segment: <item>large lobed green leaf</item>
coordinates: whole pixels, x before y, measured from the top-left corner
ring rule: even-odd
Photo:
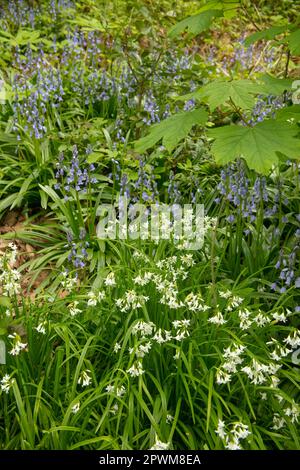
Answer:
[[[269,95],[267,94],[276,95],[280,95],[286,91],[290,91],[292,87],[293,81],[292,79],[284,78],[279,79],[281,78],[274,77],[268,74],[265,74],[260,77],[260,79],[262,83],[260,87],[260,94],[264,94]]]
[[[275,38],[276,36],[281,34],[287,31],[288,27],[284,25],[277,25],[279,26],[274,26],[261,31],[255,32],[257,33],[252,34],[245,39],[245,46],[248,47],[255,42],[261,40],[271,40]]]
[[[298,29],[294,31],[288,36],[288,42],[290,50],[293,55],[300,55],[300,29]]]
[[[187,100],[193,98],[207,103],[210,109],[213,111],[218,107],[227,103],[233,102],[238,108],[245,110],[253,108],[255,104],[257,95],[280,95],[285,91],[291,90],[293,81],[290,79],[280,79],[264,73],[259,79],[259,81],[255,82],[248,79],[231,80],[221,79],[217,79],[205,85],[201,88],[189,94],[175,98],[179,100]]]
[[[296,123],[300,122],[300,104],[294,104],[296,105],[289,106],[278,110],[276,114],[276,120],[285,121],[293,121]]]
[[[252,109],[255,104],[255,96],[261,92],[261,87],[256,83],[248,79],[234,80],[230,81],[223,79],[218,79],[212,82],[211,82],[194,92],[179,98],[184,99],[194,98],[206,102],[211,110],[213,111],[219,106],[229,102],[231,99],[235,105],[242,109]]]
[[[162,139],[162,143],[169,152],[173,150],[179,142],[179,141],[187,136],[193,126],[197,124],[205,124],[208,119],[208,113],[202,108],[191,111],[179,113],[164,120],[163,121],[152,126],[148,135],[135,142],[135,150],[141,153],[153,146]]]
[[[218,17],[223,16],[223,11],[219,9],[215,9],[211,10],[208,10],[186,18],[178,23],[170,29],[169,34],[170,38],[178,36],[181,32],[187,31],[190,35],[195,36],[200,33],[204,31],[210,27],[214,18]]]
[[[270,170],[272,166],[278,164],[278,158],[279,152],[289,158],[300,158],[300,139],[295,137],[298,132],[297,126],[293,126],[286,122],[280,122],[273,120],[266,120],[253,127],[246,127],[235,125],[227,126],[209,130],[208,135],[215,139],[211,150],[218,164],[225,164],[242,156],[246,161],[249,167],[261,173],[266,173]]]

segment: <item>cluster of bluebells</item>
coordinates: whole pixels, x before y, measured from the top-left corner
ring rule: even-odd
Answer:
[[[10,25],[14,25],[16,27],[30,28],[34,29],[40,25],[42,16],[45,15],[52,20],[52,22],[56,21],[58,15],[65,10],[75,7],[75,3],[71,0],[51,0],[43,4],[34,4],[34,6],[26,0],[9,0],[6,2],[1,2],[0,17],[0,25],[5,30],[9,29]]]
[[[277,96],[271,95],[263,96],[257,96],[257,101],[252,111],[249,119],[245,116],[249,125],[254,125],[258,123],[263,121],[268,118],[274,118],[276,114],[276,111],[284,107],[286,103],[288,96],[283,95]]]
[[[182,197],[179,187],[179,185],[178,181],[176,181],[174,172],[172,171],[170,171],[169,178],[169,182],[167,191],[168,193],[169,199],[171,204],[175,204],[180,202]]]
[[[93,101],[99,100],[101,95],[104,100],[108,98],[106,90],[109,85],[107,79],[105,72],[101,67],[101,61],[102,51],[101,47],[102,39],[99,33],[93,31],[87,34],[75,29],[75,31],[67,33],[67,40],[62,52],[60,59],[61,66],[64,79],[70,92],[79,98],[83,100],[87,106]]]
[[[150,204],[155,203],[159,201],[159,194],[153,166],[147,164],[145,159],[139,158],[139,167],[136,180],[129,180],[127,173],[121,173],[118,161],[116,162],[117,180],[120,180],[120,196],[127,197],[129,213],[129,217],[131,220],[133,216],[132,212],[133,204],[137,203]]]
[[[36,24],[36,20],[40,14],[40,9],[32,6],[28,4],[27,0],[9,0],[6,2],[1,2],[0,17],[0,25],[4,30],[8,30],[11,24],[18,26],[35,28]]]
[[[251,226],[256,220],[262,209],[264,218],[269,218],[276,217],[276,220],[280,218],[279,222],[286,223],[287,219],[285,216],[281,217],[280,206],[282,209],[284,205],[288,206],[288,200],[282,187],[280,180],[275,188],[275,191],[267,186],[267,178],[258,175],[252,185],[247,173],[243,161],[239,160],[235,163],[229,164],[221,170],[220,181],[217,187],[220,195],[215,200],[216,204],[220,204],[222,198],[229,202],[231,211],[227,218],[227,222],[234,224],[240,216],[246,222],[245,235],[251,233]],[[274,236],[279,234],[277,225],[274,230]]]
[[[95,109],[104,116],[115,119],[113,136],[117,143],[124,143],[128,129],[127,115],[141,113],[141,120],[148,126],[170,115],[170,104],[161,104],[161,97],[183,92],[182,88],[183,78],[187,71],[195,75],[195,80],[190,80],[189,89],[184,91],[192,91],[200,80],[193,70],[195,52],[172,48],[161,55],[161,51],[154,50],[145,56],[138,56],[133,67],[128,65],[122,56],[109,67],[104,58],[107,51],[121,54],[116,43],[98,30],[85,32],[76,27],[74,31],[68,28],[62,48],[58,48],[56,36],[53,39],[53,43],[46,46],[37,43],[37,47],[15,47],[13,63],[17,71],[12,84],[14,95],[13,105],[14,111],[14,131],[22,128],[37,139],[42,139],[50,130],[47,117],[49,113],[51,123],[55,122],[56,113],[50,111],[54,108],[61,110],[72,103],[77,107],[78,103],[90,113]],[[67,0],[51,0],[49,7],[53,21],[62,10],[72,7],[72,3]],[[184,105],[185,110],[193,109],[195,102],[189,99]],[[22,7],[26,3],[19,0],[17,9]],[[41,12],[36,8],[35,12],[37,19]],[[13,2],[9,2],[9,9],[13,9]],[[145,68],[149,73],[145,81]],[[25,18],[24,12],[19,15]],[[175,105],[174,112],[179,110]]]
[[[43,49],[39,48],[38,55],[33,55],[32,49],[28,47],[23,57],[22,51],[17,48],[15,54],[15,64],[19,71],[15,76],[12,87],[14,94],[13,109],[14,113],[13,122],[13,130],[18,131],[18,127],[23,127],[24,131],[29,133],[30,137],[34,136],[37,140],[43,138],[47,131],[47,113],[51,112],[51,108],[59,108],[63,100],[64,92],[61,74],[59,69],[48,63]]]
[[[155,179],[154,170],[153,165],[147,168],[145,159],[140,158],[139,163],[139,167],[137,180],[134,182],[133,187],[136,195],[132,197],[132,202],[137,202],[141,201],[145,203],[150,202],[154,202],[158,200],[158,194],[157,183]]]
[[[220,50],[215,46],[209,47],[207,59],[209,64],[219,64],[217,67],[217,72],[227,76],[231,76],[233,68],[234,69],[242,72],[250,69],[254,72],[270,71],[276,62],[276,56],[275,49],[271,47],[264,50],[262,55],[262,45],[260,44],[251,45],[248,47],[245,46],[245,38],[241,37],[234,45],[233,53],[228,54],[221,54]]]
[[[293,239],[294,241],[293,246],[289,254],[284,253],[284,250],[282,249],[279,254],[279,258],[275,266],[276,270],[279,272],[279,276],[277,280],[271,285],[271,290],[279,292],[283,294],[291,287],[300,288],[300,265],[299,261],[300,245],[300,230],[298,229],[295,233]],[[298,215],[298,216],[300,220],[300,215]]]
[[[68,244],[67,246],[69,249],[68,261],[72,263],[75,268],[83,268],[86,266],[86,262],[88,257],[87,249],[89,246],[89,242],[87,239],[87,233],[85,229],[81,228],[79,232],[79,240],[75,239],[73,233],[69,231],[67,234],[67,238]]]
[[[56,190],[60,190],[65,193],[64,198],[66,201],[72,199],[74,193],[86,193],[89,187],[93,186],[98,182],[96,177],[92,175],[95,170],[94,164],[89,164],[86,160],[80,161],[78,149],[76,145],[74,145],[72,151],[72,157],[70,163],[65,157],[64,153],[60,153],[56,167],[56,171],[55,175],[57,182],[54,186]],[[92,149],[88,147],[85,152],[86,154],[85,158],[91,153]]]

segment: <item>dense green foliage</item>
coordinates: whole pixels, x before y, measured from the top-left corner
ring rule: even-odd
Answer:
[[[0,0],[0,449],[299,449],[299,400],[300,176],[299,23],[297,1],[284,0],[269,2],[260,0],[156,1]],[[110,239],[97,237],[101,204],[120,208],[120,196],[126,196],[131,204],[205,205],[204,246],[192,251],[184,249],[186,240],[148,239]]]

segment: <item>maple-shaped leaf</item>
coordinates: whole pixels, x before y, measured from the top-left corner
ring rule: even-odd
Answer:
[[[286,122],[279,122],[275,120],[266,120],[252,127],[246,127],[235,125],[226,126],[209,130],[208,135],[215,139],[211,150],[218,164],[225,164],[238,158],[243,157],[250,168],[265,174],[270,170],[272,166],[277,164],[279,160],[278,155],[282,154],[289,158],[300,158],[300,139],[296,137],[299,130],[296,126],[293,126]]]
[[[292,79],[285,78],[279,79],[281,78],[274,77],[268,74],[263,75],[258,78],[263,82],[260,89],[262,94],[280,95],[284,92],[286,91],[290,91],[292,87],[293,81]]]
[[[300,29],[296,29],[298,30],[294,31],[289,35],[287,40],[288,40],[289,47],[293,55],[300,55]]]
[[[192,111],[184,112],[176,114],[152,126],[148,135],[135,142],[135,150],[141,153],[153,146],[162,139],[162,142],[164,146],[169,152],[173,150],[181,139],[185,138],[195,124],[205,124],[208,119],[208,114],[204,108],[200,108]]]
[[[281,26],[275,26],[265,29],[266,30],[255,32],[257,33],[252,34],[245,39],[245,46],[248,47],[255,42],[259,40],[271,40],[275,38],[276,36],[285,32],[288,30],[288,26],[283,26],[279,25]]]
[[[255,104],[255,95],[259,94],[261,89],[260,85],[248,79],[234,80],[230,81],[222,79],[217,79],[194,92],[179,98],[180,99],[187,99],[194,98],[206,102],[211,110],[215,110],[219,106],[228,103],[232,100],[235,105],[242,109],[252,109]]]
[[[197,13],[203,12],[209,10],[222,10],[223,12],[224,18],[228,18],[230,19],[234,17],[238,12],[238,8],[240,5],[240,0],[206,0],[205,4],[200,8],[197,11]]]
[[[283,108],[279,109],[276,113],[276,120],[289,121],[294,121],[295,123],[300,122],[300,104],[296,104]]]
[[[208,10],[186,18],[175,25],[171,28],[168,34],[171,38],[177,36],[182,32],[186,31],[192,36],[196,36],[210,27],[213,19],[216,17],[224,16],[222,10],[216,9],[211,9],[213,10]]]

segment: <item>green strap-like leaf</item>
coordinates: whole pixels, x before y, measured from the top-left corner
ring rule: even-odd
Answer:
[[[242,156],[246,161],[249,167],[261,173],[267,173],[273,165],[278,163],[278,153],[284,154],[287,158],[300,158],[300,139],[295,137],[298,131],[297,127],[285,122],[281,122],[274,120],[269,120],[259,123],[253,127],[246,127],[235,125],[227,126],[209,130],[208,135],[215,139],[211,149],[216,161],[221,164],[225,164]]]
[[[142,153],[154,145],[162,139],[162,142],[164,146],[169,152],[173,150],[179,142],[179,141],[187,136],[193,126],[197,124],[206,124],[208,117],[208,113],[203,108],[199,108],[192,111],[179,113],[164,120],[163,121],[152,126],[148,135],[142,138],[135,143],[135,150]]]

